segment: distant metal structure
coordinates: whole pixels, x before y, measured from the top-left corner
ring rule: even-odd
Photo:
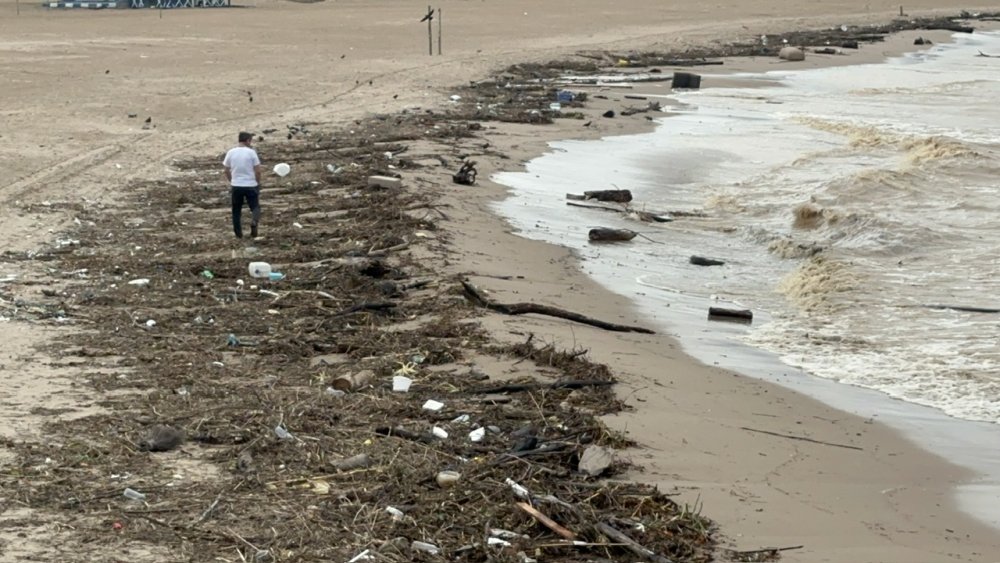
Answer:
[[[227,7],[231,5],[231,0],[129,0],[129,8],[149,8],[164,9],[210,7]]]
[[[43,2],[43,6],[50,8],[112,9],[119,8],[146,8],[161,9],[231,7],[231,0],[58,0]]]
[[[50,8],[71,8],[94,9],[110,9],[124,7],[126,3],[112,0],[113,1],[67,1],[49,2],[42,4]]]

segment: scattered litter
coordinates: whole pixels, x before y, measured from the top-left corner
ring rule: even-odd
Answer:
[[[413,541],[411,544],[412,549],[419,551],[423,551],[433,555],[439,554],[439,549],[436,545],[420,541]]]
[[[429,411],[436,412],[441,410],[444,406],[444,404],[438,401],[432,399],[428,399],[423,405],[422,408]]]
[[[142,501],[146,501],[146,495],[135,490],[130,488],[126,488],[122,495],[131,500]]]
[[[530,494],[528,490],[510,478],[506,478],[505,481],[506,484],[511,487],[516,496],[526,499],[530,498]]]
[[[470,416],[467,414],[463,414],[459,416],[452,420],[453,423],[468,423],[470,420]]]
[[[280,163],[275,165],[273,169],[274,173],[280,177],[285,177],[290,173],[291,167],[286,163]]]
[[[397,375],[393,377],[393,392],[408,392],[413,382],[413,380],[405,376]]]
[[[441,439],[447,439],[449,435],[447,431],[435,425],[432,429],[432,434],[437,437]]]
[[[336,397],[342,397],[346,395],[344,391],[331,387],[327,387],[325,391],[327,394]]]
[[[499,538],[493,537],[489,537],[487,540],[487,544],[492,546],[493,545],[497,545],[503,547],[507,547],[511,546],[511,543],[505,540]]]
[[[279,439],[284,440],[292,439],[294,437],[287,430],[280,425],[277,425],[274,429],[274,433]]]
[[[578,465],[579,470],[593,477],[599,476],[607,470],[612,464],[614,460],[613,450],[597,445],[590,445],[585,449],[580,458]]]
[[[151,279],[145,278],[137,278],[139,279],[134,279],[128,282],[127,281],[128,285],[140,286],[144,286],[149,285]]]
[[[469,433],[469,439],[473,442],[480,442],[484,438],[486,431],[485,427],[481,427],[474,430]]]
[[[530,537],[513,531],[502,529],[498,529],[494,528],[490,530],[490,536],[505,539],[518,539],[526,538]]]
[[[300,229],[304,228],[303,227],[303,225],[297,222],[293,222],[293,227]]]
[[[366,549],[348,561],[348,563],[357,563],[363,561],[373,560],[375,558],[371,554],[370,549]]]
[[[266,262],[250,262],[248,266],[248,271],[251,276],[255,278],[268,278],[272,272],[272,269],[270,264]]]
[[[145,324],[148,328],[151,328],[157,325],[156,321],[152,319],[148,319]]]
[[[402,511],[392,506],[389,506],[384,510],[391,515],[394,521],[399,521],[403,519],[405,515]]]
[[[445,470],[446,471],[441,471],[437,474],[436,479],[437,484],[442,488],[447,488],[455,485],[461,479],[461,474],[455,471]]]

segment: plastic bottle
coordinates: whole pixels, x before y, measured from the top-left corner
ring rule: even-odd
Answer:
[[[130,488],[125,488],[123,495],[127,498],[131,500],[141,501],[145,501],[146,497],[144,494],[134,490]]]
[[[271,265],[266,262],[250,262],[248,266],[248,271],[251,276],[255,278],[270,278],[272,272]]]

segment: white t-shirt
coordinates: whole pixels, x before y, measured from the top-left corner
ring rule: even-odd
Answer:
[[[231,170],[231,185],[234,187],[257,187],[258,185],[254,170],[261,162],[255,150],[249,147],[243,146],[238,146],[229,150],[225,156],[223,164]]]

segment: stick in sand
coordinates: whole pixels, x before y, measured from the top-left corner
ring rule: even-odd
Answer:
[[[517,506],[536,520],[560,536],[568,540],[574,540],[576,536],[573,532],[563,527],[527,503],[518,501]]]
[[[863,451],[862,447],[855,446],[822,441],[806,437],[783,434],[775,432],[745,427],[739,427],[743,430],[796,440],[805,441],[817,444]]]

